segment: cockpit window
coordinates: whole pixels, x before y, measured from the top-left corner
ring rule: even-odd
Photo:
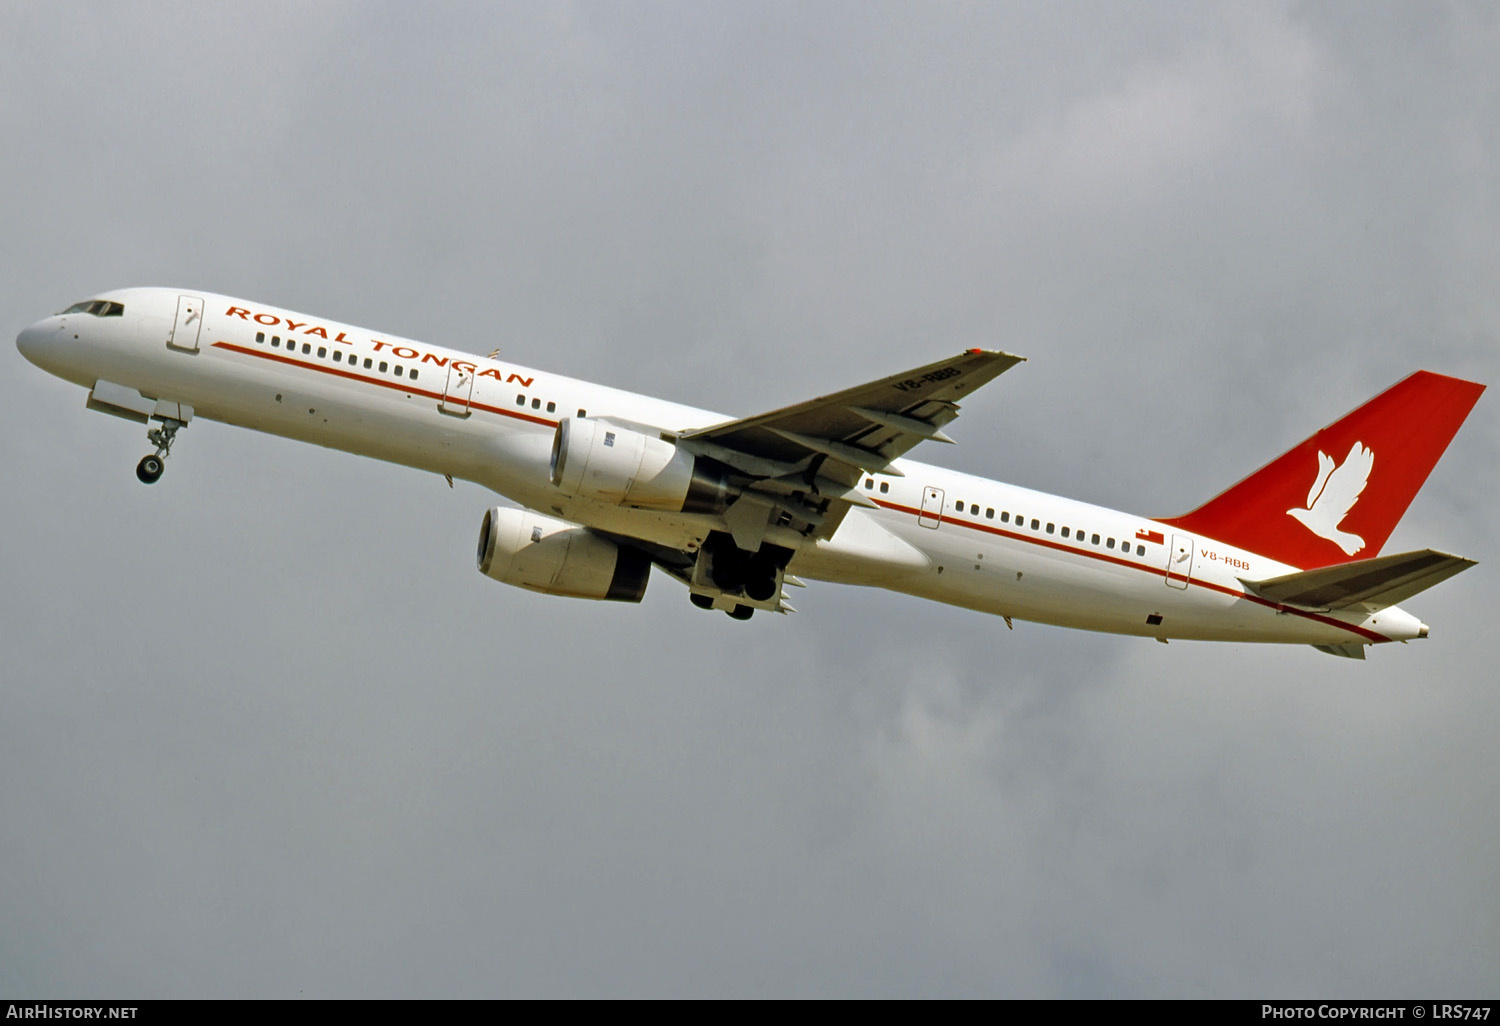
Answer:
[[[124,309],[123,304],[119,302],[96,299],[79,302],[74,304],[61,313],[65,314],[84,313],[99,317],[122,316]]]

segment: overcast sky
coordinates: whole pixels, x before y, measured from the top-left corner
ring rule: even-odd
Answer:
[[[1500,696],[1494,623],[1500,397],[1483,398],[1386,548],[1458,551],[1481,566],[1407,603],[1433,637],[1346,662],[1304,648],[1158,643],[1004,621],[896,595],[818,583],[796,596],[798,615],[739,622],[697,610],[659,573],[640,607],[535,596],[478,575],[473,544],[490,495],[478,487],[203,421],[188,427],[157,487],[135,481],[144,430],[85,410],[83,391],[31,367],[7,344],[0,358],[0,574],[0,996],[1469,996],[1493,995],[1500,961]],[[985,3],[71,4],[0,1],[0,325],[7,334],[96,291],[139,284],[217,291],[745,416],[984,345],[1030,358],[967,402],[950,447],[915,457],[1148,515],[1183,512],[1416,368],[1500,382],[1500,9],[1489,3]]]

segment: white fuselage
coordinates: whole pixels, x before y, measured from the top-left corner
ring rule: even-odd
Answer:
[[[600,530],[692,552],[711,531],[725,531],[722,516],[649,511],[566,497],[552,484],[548,464],[558,419],[577,414],[647,424],[671,433],[723,422],[720,414],[232,298],[170,289],[128,289],[103,296],[124,305],[122,316],[58,315],[25,329],[17,343],[27,357],[54,374],[88,388],[105,381],[190,407],[195,415],[477,482],[526,507]],[[853,507],[831,538],[814,542],[774,527],[766,539],[795,550],[788,572],[807,578],[882,587],[998,615],[1077,628],[1153,637],[1347,645],[1419,637],[1423,625],[1400,609],[1319,611],[1281,607],[1249,594],[1239,579],[1264,579],[1297,569],[1209,539],[1185,536],[1149,519],[909,460],[899,460],[902,476],[866,474],[857,489],[878,508]]]

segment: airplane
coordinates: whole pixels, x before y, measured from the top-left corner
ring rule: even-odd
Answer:
[[[1173,517],[1144,517],[905,459],[919,443],[946,443],[962,399],[1024,360],[1006,352],[972,349],[921,367],[752,417],[736,418],[512,364],[497,351],[483,357],[227,296],[168,288],[135,288],[101,293],[21,330],[16,346],[32,364],[88,390],[87,408],[146,424],[153,450],[136,467],[141,482],[156,483],[181,429],[202,417],[475,482],[515,503],[483,513],[477,553],[478,570],[494,580],[554,596],[640,602],[653,567],[684,584],[693,605],[748,620],[756,611],[793,613],[786,593],[807,579],[883,588],[1003,617],[1147,638],[1307,644],[1332,655],[1363,659],[1369,645],[1428,637],[1429,628],[1397,604],[1475,564],[1473,560],[1429,549],[1382,555],[1381,548],[1486,386],[1424,370],[1414,373],[1192,511]]]

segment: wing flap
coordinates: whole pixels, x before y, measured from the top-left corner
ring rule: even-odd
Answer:
[[[1261,581],[1240,580],[1246,587],[1262,598],[1291,605],[1335,609],[1364,604],[1379,608],[1397,604],[1475,565],[1477,561],[1433,550],[1422,550],[1345,563],[1285,575]]]

